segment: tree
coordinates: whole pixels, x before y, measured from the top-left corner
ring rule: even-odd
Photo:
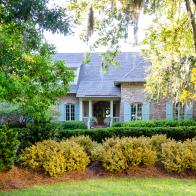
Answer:
[[[70,4],[67,9],[70,10],[77,25],[84,25],[87,20],[87,25],[83,31],[82,38],[85,41],[89,41],[90,36],[94,40],[91,47],[96,48],[99,46],[107,46],[110,51],[113,47],[113,51],[119,49],[119,40],[123,38],[127,39],[128,32],[128,28],[131,24],[134,28],[135,39],[135,44],[137,44],[137,38],[138,24],[139,16],[142,11],[149,13],[154,13],[162,8],[166,4],[170,5],[168,4],[172,1],[166,0],[98,0],[72,0]],[[195,45],[196,43],[196,27],[194,19],[194,12],[191,8],[191,1],[196,6],[196,0],[180,0],[181,3],[186,3],[186,8],[190,18],[193,30]],[[96,35],[97,39],[93,37],[93,33]],[[176,0],[175,0],[174,2],[180,2]]]
[[[59,32],[67,34],[69,29],[68,20],[63,10],[57,7],[50,9],[48,7],[48,1],[40,0],[8,0],[10,1],[2,0],[0,6],[0,99],[13,103],[20,103],[20,107],[25,111],[33,118],[44,118],[45,112],[49,109],[51,105],[55,104],[57,100],[68,92],[68,84],[74,77],[73,72],[60,61],[55,62],[52,60],[52,56],[55,52],[54,47],[48,44],[44,40],[42,32],[44,29],[54,32]]]
[[[194,80],[195,64],[196,52],[194,44],[194,35],[192,32],[192,27],[191,22],[186,10],[184,2],[179,0],[177,1],[166,1],[162,8],[153,25],[149,28],[147,36],[144,42],[149,47],[145,50],[145,54],[148,55],[148,60],[152,63],[148,71],[146,90],[150,98],[154,100],[159,100],[164,97],[168,97],[172,100],[176,102],[180,101],[185,102],[189,102],[196,96],[192,96],[195,94],[195,85],[192,81]]]
[[[137,38],[136,36],[138,27],[137,26],[140,12],[143,11],[146,13],[155,15],[154,25],[149,30],[148,35],[145,41],[145,45],[149,45],[149,49],[145,50],[145,54],[149,57],[148,59],[152,65],[148,73],[149,75],[147,83],[147,91],[149,94],[150,99],[157,100],[164,96],[168,96],[175,101],[183,100],[188,93],[193,93],[195,88],[191,80],[191,74],[193,78],[195,74],[192,74],[192,69],[194,72],[194,65],[196,49],[196,33],[195,10],[196,0],[110,0],[95,1],[85,0],[81,1],[73,0],[69,7],[74,13],[76,23],[80,24],[85,21],[85,13],[88,13],[88,27],[83,35],[83,39],[89,41],[89,37],[96,40],[92,44],[95,48],[101,45],[108,46],[108,50],[107,54],[102,55],[104,67],[107,70],[112,63],[117,64],[114,60],[119,50],[119,40],[127,37],[129,25],[133,25],[135,34],[135,43],[137,43]],[[92,36],[94,31],[95,37]]]

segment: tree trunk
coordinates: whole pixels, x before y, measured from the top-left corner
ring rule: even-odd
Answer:
[[[192,0],[195,5],[196,5],[196,0]]]
[[[195,18],[192,12],[190,2],[189,0],[185,0],[187,12],[188,12],[190,20],[192,26],[193,34],[194,43],[195,51],[196,53],[196,23]],[[194,4],[196,0],[193,0]]]

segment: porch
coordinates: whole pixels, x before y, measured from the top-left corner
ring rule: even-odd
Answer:
[[[117,122],[120,121],[120,100],[116,98],[111,99],[105,98],[91,98],[85,99],[80,98],[79,103],[80,112],[80,116],[79,117],[80,121],[84,121],[88,128],[108,127],[111,127],[113,122]]]

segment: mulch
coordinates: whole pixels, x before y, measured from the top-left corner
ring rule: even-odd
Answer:
[[[114,174],[108,173],[103,169],[99,163],[95,163],[87,168],[84,172],[77,172],[67,173],[63,175],[55,177],[50,177],[42,172],[35,171],[26,169],[24,168],[15,167],[8,171],[6,171],[0,172],[0,190],[19,189],[26,188],[35,185],[48,184],[60,182],[76,181],[78,180],[93,179],[113,177],[130,177],[128,178],[135,177],[142,178],[146,177],[167,178],[177,178],[196,179],[196,172],[191,171],[187,171],[183,173],[178,174],[170,173],[166,172],[161,166],[157,165],[158,166],[142,167],[132,167],[127,170],[123,172],[116,173]]]

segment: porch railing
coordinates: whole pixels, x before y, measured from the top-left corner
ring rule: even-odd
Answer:
[[[119,122],[120,121],[120,117],[113,117],[113,122]]]
[[[83,121],[85,124],[89,129],[94,125],[95,125],[96,121],[97,121],[95,117],[90,117],[92,118],[88,117],[83,117]],[[115,122],[119,122],[120,121],[120,117],[116,117],[110,118],[112,117],[106,117],[104,121],[104,124],[105,122],[106,126],[111,127],[114,121]]]

